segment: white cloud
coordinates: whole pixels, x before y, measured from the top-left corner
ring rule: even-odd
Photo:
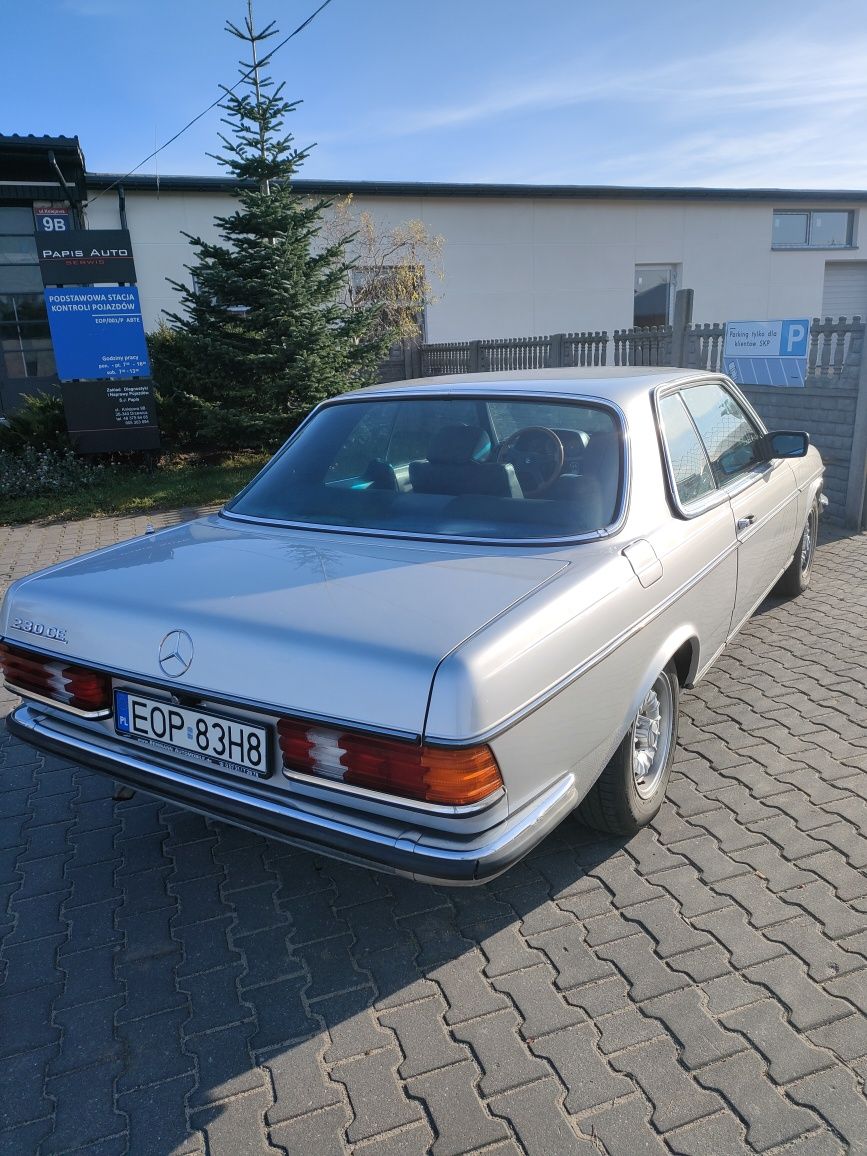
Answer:
[[[539,148],[550,147],[550,134],[541,132],[536,151],[528,140],[523,156],[494,154],[480,149],[477,168],[463,158],[461,176],[450,172],[450,178],[548,183],[581,181],[647,184],[867,186],[867,133],[862,112],[867,103],[867,38],[860,34],[819,41],[800,27],[770,43],[764,35],[747,42],[640,68],[631,60],[600,59],[592,69],[584,66],[548,76],[530,75],[453,102],[380,117],[369,133],[370,139],[459,134],[466,144],[517,116],[559,114],[573,110],[591,118],[580,157],[571,142],[539,164]],[[642,130],[634,129],[635,113],[641,120]]]
[[[510,113],[565,108],[600,100],[662,104],[668,114],[694,115],[710,108],[718,113],[722,105],[732,111],[767,111],[852,103],[867,98],[867,39],[850,39],[844,43],[803,45],[800,40],[774,44],[772,53],[764,40],[662,65],[632,75],[627,67],[595,76],[567,74],[547,80],[533,78],[479,94],[465,102],[421,109],[392,118],[386,133],[400,135],[491,120]]]

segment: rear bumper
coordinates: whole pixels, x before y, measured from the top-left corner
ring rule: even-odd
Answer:
[[[409,826],[371,829],[358,824],[357,815],[336,811],[326,816],[271,796],[267,798],[245,788],[244,782],[216,782],[199,777],[176,764],[97,742],[31,706],[22,705],[6,718],[10,733],[41,750],[61,756],[108,775],[120,782],[226,822],[237,824],[315,852],[426,882],[457,885],[480,884],[506,871],[544,838],[580,802],[573,774],[557,780],[543,795],[498,825],[466,839],[413,829]]]

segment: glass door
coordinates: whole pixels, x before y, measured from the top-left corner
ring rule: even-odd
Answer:
[[[661,326],[670,324],[672,315],[674,296],[677,286],[677,267],[673,265],[639,265],[635,267],[634,286],[634,307],[633,326],[640,327]]]

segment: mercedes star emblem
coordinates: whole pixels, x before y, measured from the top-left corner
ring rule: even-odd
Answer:
[[[177,678],[188,670],[193,660],[194,648],[190,635],[185,630],[173,630],[166,635],[160,644],[159,653],[159,665],[163,672],[171,678]]]

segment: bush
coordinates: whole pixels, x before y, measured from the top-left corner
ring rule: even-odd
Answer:
[[[0,451],[19,451],[28,447],[64,452],[71,451],[62,399],[56,396],[42,392],[24,397],[21,409],[0,426]]]
[[[0,450],[0,498],[22,498],[61,493],[99,484],[105,478],[106,468],[103,464],[94,465],[77,456],[69,449],[58,451],[27,446],[18,451]]]

